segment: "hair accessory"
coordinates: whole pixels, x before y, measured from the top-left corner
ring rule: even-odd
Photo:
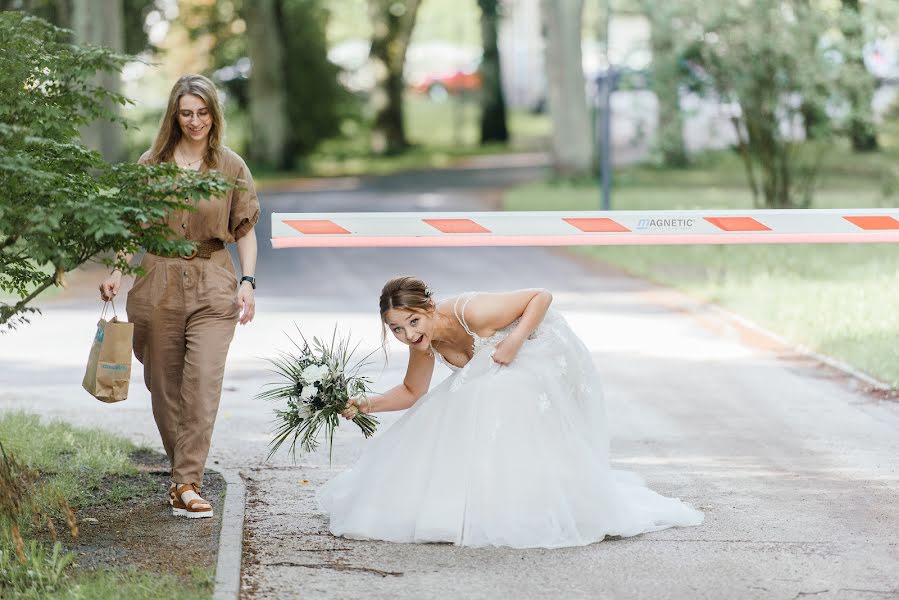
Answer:
[[[432,292],[430,288],[426,286],[425,289],[425,293],[424,291],[425,296],[429,298],[432,296]]]

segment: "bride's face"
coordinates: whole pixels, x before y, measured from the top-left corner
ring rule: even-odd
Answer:
[[[399,341],[415,349],[423,351],[428,348],[432,340],[435,311],[425,312],[419,312],[400,309],[391,309],[385,313],[384,320],[388,328]]]

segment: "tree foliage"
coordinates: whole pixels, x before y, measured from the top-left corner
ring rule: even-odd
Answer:
[[[493,142],[509,142],[506,105],[502,86],[501,65],[498,43],[498,32],[502,9],[500,0],[478,0],[481,13],[480,23],[482,36],[483,56],[480,72],[482,81],[481,98],[480,141],[481,145]]]
[[[654,49],[654,79],[659,79],[659,70],[678,77],[677,87],[703,93],[730,112],[750,188],[759,207],[803,207],[811,204],[823,153],[840,137],[846,136],[857,150],[876,148],[876,129],[871,104],[875,81],[864,65],[863,50],[870,42],[894,32],[899,4],[878,0],[756,0],[749,2],[710,3],[699,0],[682,0],[675,4],[663,0],[639,0],[644,12],[651,16],[654,46],[659,32],[674,51],[667,53]],[[669,94],[671,101],[666,113],[673,111],[675,95]],[[676,72],[670,68],[676,64],[690,67]],[[660,81],[654,87],[659,93]]]
[[[271,7],[277,17],[274,24],[264,33],[274,38],[268,41],[279,46],[280,64],[267,66],[278,74],[276,83],[284,89],[278,91],[286,95],[279,120],[286,124],[279,157],[254,157],[252,146],[247,153],[252,158],[260,158],[278,168],[292,168],[297,159],[310,154],[322,141],[339,135],[342,119],[355,111],[353,96],[338,83],[340,68],[328,60],[326,32],[329,14],[320,0],[273,0]],[[256,7],[247,0],[217,0],[193,6],[183,19],[193,37],[207,36],[211,37],[212,74],[238,101],[241,108],[248,109],[254,98],[246,75],[236,68],[240,61],[249,58],[251,66],[254,62],[270,60],[270,56],[254,56],[249,46],[246,25],[248,11]],[[266,86],[254,86],[257,94],[266,95]],[[266,100],[257,96],[257,102]],[[253,76],[252,66],[248,77]]]
[[[840,26],[843,44],[846,49],[846,64],[847,78],[851,80],[851,85],[846,86],[848,102],[851,110],[846,129],[853,148],[857,151],[872,151],[878,149],[877,134],[871,106],[875,87],[874,77],[868,73],[864,63],[865,25],[859,0],[842,0],[842,13],[840,17]]]
[[[806,140],[804,114],[826,114],[832,91],[837,89],[840,73],[821,43],[809,43],[809,39],[819,39],[829,28],[826,14],[804,1],[760,0],[752,3],[696,6],[696,18],[692,27],[693,45],[687,55],[697,67],[699,84],[716,99],[728,106],[755,205],[779,209],[810,206],[824,150],[835,133],[832,120],[823,119],[815,125],[814,141]]]
[[[394,0],[368,0],[368,10],[373,29],[371,48],[369,58],[375,68],[375,87],[370,95],[369,108],[373,115],[373,121],[371,145],[374,152],[381,154],[396,154],[404,151],[410,146],[406,136],[403,109],[403,94],[405,90],[404,69],[406,54],[414,28],[421,0],[408,0],[401,2]]]
[[[652,89],[658,100],[658,123],[655,145],[662,165],[670,167],[686,167],[689,162],[683,131],[683,116],[680,105],[681,83],[686,74],[685,63],[683,59],[685,40],[679,33],[679,24],[683,22],[685,16],[683,5],[672,2],[658,2],[658,0],[641,0],[641,9],[645,14],[650,25],[650,44],[652,52],[652,62],[650,66]]]
[[[102,260],[129,272],[134,270],[121,258],[96,259],[100,254],[133,253],[143,247],[158,252],[187,251],[189,243],[177,240],[162,219],[172,209],[191,209],[191,202],[226,191],[233,186],[219,175],[182,171],[172,164],[152,167],[130,164],[112,165],[78,143],[78,128],[97,119],[118,119],[108,105],[126,103],[126,98],[95,85],[95,73],[119,70],[129,57],[101,48],[69,44],[68,33],[36,17],[4,11],[0,15],[0,44],[5,50],[0,56],[0,291],[14,299],[0,302],[0,327],[13,327],[27,320],[27,314],[36,310],[28,305],[45,289],[62,283],[64,274],[91,260]]]
[[[131,54],[136,54],[144,50],[148,44],[148,39],[145,27],[146,17],[155,8],[156,0],[114,0],[122,2],[123,13],[124,51]],[[62,28],[72,28],[73,3],[78,0],[0,0],[0,10],[14,10],[26,12],[44,19]]]

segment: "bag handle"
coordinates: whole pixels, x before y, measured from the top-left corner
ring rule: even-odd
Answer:
[[[114,300],[110,299],[104,303],[101,313],[100,318],[105,319],[107,312],[107,310],[110,304],[112,305],[113,317],[114,320],[117,320],[117,315],[114,303]]]

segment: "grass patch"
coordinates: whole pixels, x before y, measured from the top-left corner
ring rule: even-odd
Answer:
[[[899,389],[899,244],[819,245],[582,247],[573,249],[636,275],[680,289],[738,312],[788,339],[844,361]],[[703,156],[691,170],[668,170],[642,166],[619,170],[615,175],[613,210],[748,209],[753,205],[737,158],[726,153]],[[896,197],[882,195],[882,179],[897,161],[899,153],[890,149],[877,154],[856,155],[839,146],[825,160],[825,174],[815,200],[816,208],[899,207]],[[598,210],[599,189],[594,181],[573,182],[553,181],[520,186],[506,194],[504,204],[506,210]]]
[[[115,515],[130,511],[136,499],[156,498],[159,485],[146,472],[140,473],[134,459],[149,451],[139,449],[128,440],[98,430],[78,428],[60,421],[42,422],[36,415],[15,412],[0,414],[0,440],[5,454],[1,456],[0,473],[4,489],[0,500],[0,597],[17,599],[46,598],[84,599],[173,597],[184,594],[200,598],[210,597],[213,579],[208,569],[198,569],[189,578],[132,567],[80,569],[73,553],[65,548],[71,544],[74,548],[81,524],[76,515],[79,509],[89,509],[108,525],[118,528],[114,520]]]
[[[480,128],[480,109],[475,96],[452,96],[443,101],[433,101],[424,96],[410,93],[405,99],[407,135],[411,143],[427,148],[456,148],[470,152],[479,150]],[[503,149],[525,150],[545,147],[551,134],[551,122],[548,114],[538,114],[518,109],[508,111],[507,124],[510,136],[509,146],[499,145],[493,147],[493,152]]]
[[[129,441],[98,430],[80,429],[59,420],[43,424],[36,415],[17,412],[5,414],[0,418],[0,437],[6,449],[19,457],[24,463],[42,474],[44,484],[39,489],[41,496],[37,500],[46,506],[51,504],[56,494],[62,494],[76,511],[89,499],[107,477],[117,475],[133,475],[137,472],[128,455],[137,449]]]
[[[77,581],[57,591],[36,595],[25,593],[9,596],[11,600],[51,599],[68,600],[119,600],[125,598],[132,600],[158,600],[162,598],[193,598],[202,599],[211,597],[211,577],[206,576],[195,584],[188,584],[171,575],[143,573],[132,569],[98,571],[79,577]]]

